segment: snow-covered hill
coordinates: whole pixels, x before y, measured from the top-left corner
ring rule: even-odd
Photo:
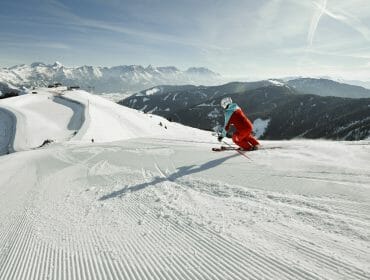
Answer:
[[[120,92],[121,93],[138,91],[153,86],[161,84],[212,84],[219,83],[221,76],[205,68],[190,68],[186,71],[182,71],[173,66],[165,67],[155,67],[150,65],[146,68],[139,65],[108,67],[83,66],[79,67],[67,67],[56,61],[53,65],[49,65],[42,63],[34,63],[30,65],[19,65],[8,68],[4,68],[0,69],[0,82],[19,87],[23,86],[30,87],[47,86],[56,82],[71,86],[80,86],[81,88],[99,93],[107,92],[112,93]]]
[[[121,106],[96,95],[80,90],[67,91],[62,88],[48,89],[39,87],[36,94],[28,94],[6,99],[0,101],[0,112],[3,116],[4,121],[0,120],[0,124],[3,131],[2,135],[7,136],[16,128],[14,137],[3,137],[0,147],[8,147],[12,150],[20,151],[40,147],[46,139],[59,143],[74,141],[91,142],[108,142],[140,137],[178,137],[179,130],[189,137],[195,133],[206,133],[173,123],[169,123],[166,119],[152,115],[148,115],[126,107]],[[14,138],[13,146],[9,141]]]
[[[370,279],[370,207],[370,169],[370,142],[294,141],[262,141],[265,149],[242,154],[234,151],[214,153],[209,148],[219,145],[209,133],[168,122],[164,119],[123,107],[82,91],[66,91],[39,89],[38,94],[21,96],[0,101],[3,116],[0,120],[3,143],[12,141],[11,132],[15,131],[15,148],[29,149],[0,157],[0,279]],[[39,144],[38,139],[51,138],[57,141],[38,149],[30,149]]]

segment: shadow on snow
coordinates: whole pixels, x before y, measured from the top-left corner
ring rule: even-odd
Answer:
[[[163,177],[155,177],[152,181],[128,187],[126,187],[103,196],[98,200],[102,201],[114,198],[126,194],[126,193],[138,191],[150,186],[167,181],[174,182],[181,177],[200,172],[213,168],[221,164],[227,160],[234,157],[239,156],[239,154],[234,154],[225,157],[209,161],[199,166],[193,165],[183,166],[177,169],[177,171],[167,176]]]

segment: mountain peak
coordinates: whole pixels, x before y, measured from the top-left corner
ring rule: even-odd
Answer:
[[[191,67],[186,70],[186,73],[191,74],[195,74],[200,75],[198,74],[205,75],[213,75],[211,76],[215,75],[219,76],[220,75],[212,71],[207,68],[203,67]]]
[[[53,65],[52,66],[57,68],[62,67],[64,66],[58,61],[55,61]]]
[[[32,68],[43,66],[46,66],[45,63],[41,62],[35,62],[30,65]]]
[[[162,67],[157,67],[157,69],[161,72],[167,73],[174,72],[179,72],[180,70],[174,66],[164,66]]]
[[[214,73],[206,68],[191,68],[187,71],[180,70],[174,66],[166,66],[158,67],[151,65],[146,66],[138,65],[123,65],[107,67],[93,66],[66,67],[57,61],[52,64],[46,64],[39,62],[34,63],[31,65],[17,66],[10,69],[13,73],[9,74],[7,69],[0,69],[0,80],[19,87],[24,85],[29,87],[40,86],[46,86],[56,80],[65,85],[78,85],[83,89],[87,89],[94,87],[96,93],[138,91],[151,87],[159,85],[190,84],[205,84],[212,85],[218,83],[219,76],[205,73]],[[3,70],[6,73],[2,74]]]

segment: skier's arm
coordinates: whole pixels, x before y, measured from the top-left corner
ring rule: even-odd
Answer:
[[[223,128],[222,127],[222,131],[221,133],[222,137],[226,137],[227,133],[230,128],[230,121],[232,113],[226,112],[225,117],[225,124]]]
[[[230,119],[229,122],[226,124],[225,129],[226,133],[229,131],[230,127]]]
[[[231,117],[236,110],[240,108],[234,103],[233,103],[226,109],[225,113],[225,117],[224,126],[221,132],[221,136],[224,137],[226,137],[227,133],[230,128],[230,125]]]
[[[222,137],[226,137],[228,130],[229,132],[230,126],[228,123],[224,128],[223,126],[221,133]]]

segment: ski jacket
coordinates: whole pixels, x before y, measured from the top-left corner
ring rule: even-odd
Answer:
[[[230,128],[231,123],[239,132],[247,130],[251,132],[253,128],[253,126],[251,122],[245,115],[239,106],[235,103],[232,103],[226,108],[225,113],[225,121],[224,126],[222,130],[222,136],[225,137],[227,132]]]

